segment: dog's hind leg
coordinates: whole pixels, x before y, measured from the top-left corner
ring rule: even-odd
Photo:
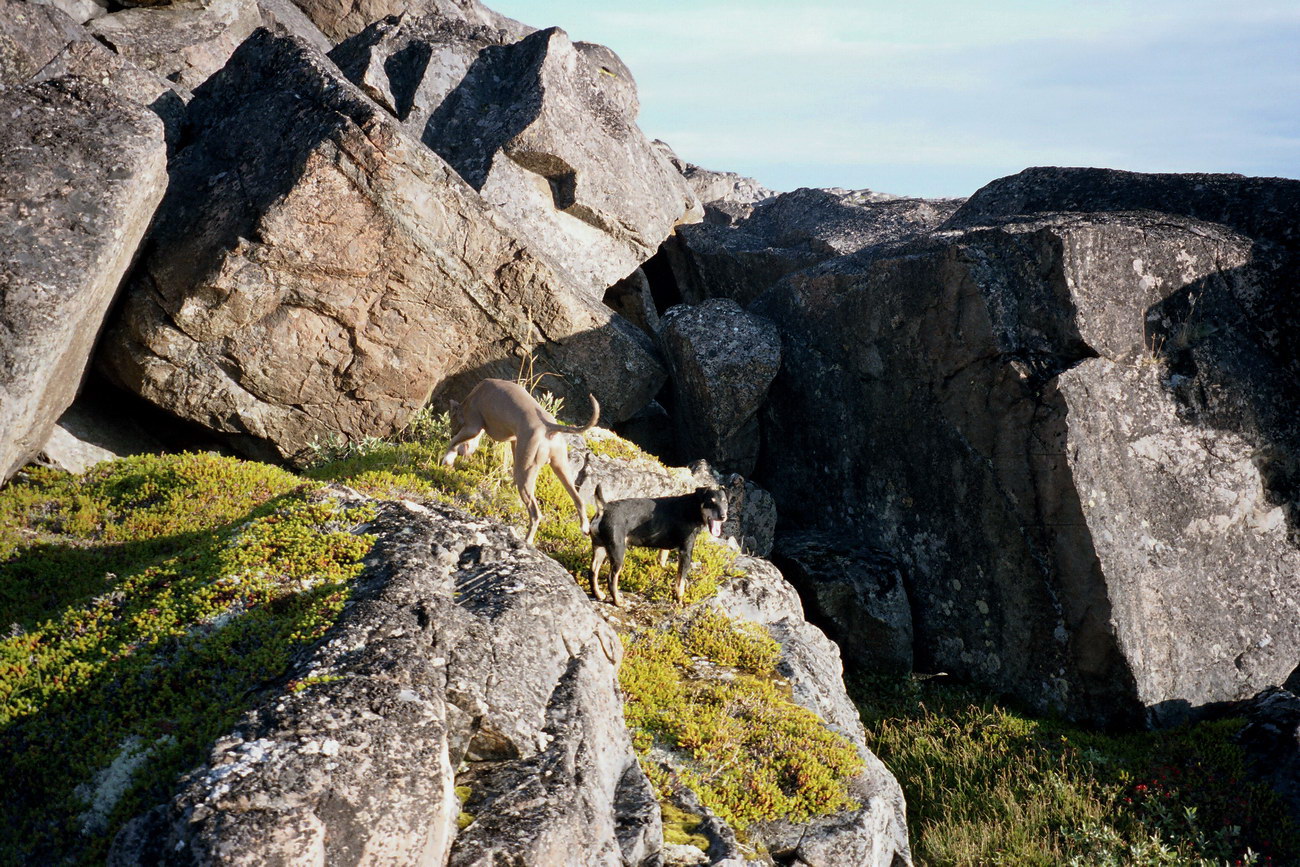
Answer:
[[[597,601],[605,601],[605,594],[600,585],[600,569],[606,558],[606,550],[602,547],[593,547],[593,552],[591,568],[591,580],[594,596]]]
[[[590,526],[585,505],[571,477],[567,454],[567,450],[562,442],[553,443],[550,452],[550,466],[573,501],[577,511],[582,534],[589,534]]]
[[[658,562],[660,568],[665,568],[667,565],[670,549],[661,549],[659,553]]]
[[[626,551],[625,546],[616,544],[610,548],[609,553],[611,564],[610,586],[613,605],[617,607],[622,607],[622,599],[619,587],[621,574],[624,564],[624,559]]]
[[[528,544],[533,544],[540,523],[541,511],[535,492],[536,478],[541,466],[536,462],[525,458],[530,456],[521,445],[515,449],[513,475],[516,487],[529,519],[529,527],[524,541]]]

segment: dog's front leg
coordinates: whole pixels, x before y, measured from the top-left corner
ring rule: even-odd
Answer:
[[[676,604],[680,606],[684,604],[684,596],[687,583],[687,576],[692,564],[694,537],[688,539],[684,545],[678,549],[678,574],[674,589],[674,597]]]
[[[603,602],[605,599],[605,594],[600,585],[600,569],[606,558],[606,553],[604,547],[594,547],[591,568],[591,582],[595,599]]]
[[[442,465],[449,467],[453,466],[458,456],[469,457],[477,448],[483,433],[482,429],[475,432],[468,429],[462,429],[450,442],[448,450],[442,459]]]

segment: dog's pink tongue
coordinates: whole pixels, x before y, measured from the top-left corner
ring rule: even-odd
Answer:
[[[722,533],[723,522],[719,520],[710,520],[709,527],[711,534],[715,537],[720,537]]]

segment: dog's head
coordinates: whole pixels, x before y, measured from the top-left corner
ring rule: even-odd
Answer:
[[[701,510],[701,521],[713,537],[721,537],[723,524],[727,518],[727,500],[725,492],[721,489],[701,487],[696,489],[695,494]]]

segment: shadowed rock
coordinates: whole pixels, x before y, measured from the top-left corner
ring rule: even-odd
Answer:
[[[710,297],[729,297],[746,306],[783,276],[872,245],[898,241],[925,234],[947,219],[960,204],[959,200],[933,200],[895,197],[868,191],[803,189],[758,202],[747,214],[682,227],[664,249],[682,298],[693,304]]]
[[[147,110],[83,79],[59,79],[0,92],[0,111],[6,120],[0,133],[0,320],[5,326],[0,332],[0,478],[6,479],[35,455],[51,434],[55,422],[73,401],[107,310],[143,236],[167,183],[163,124]]]
[[[181,152],[172,165],[172,184],[119,321],[105,342],[103,362],[116,380],[169,411],[238,438],[248,453],[276,458],[297,455],[316,437],[386,435],[402,427],[438,386],[465,391],[484,376],[515,377],[523,354],[534,352],[537,368],[561,374],[556,386],[574,405],[594,391],[609,422],[628,416],[651,398],[665,378],[650,340],[596,301],[570,289],[546,262],[530,254],[494,212],[444,164],[336,72],[328,60],[301,43],[259,31],[203,89],[188,112],[196,142]]]
[[[429,16],[448,21],[460,21],[472,26],[483,26],[508,32],[515,40],[533,30],[484,6],[476,0],[293,0],[331,41],[337,44],[360,33],[372,24],[388,17],[406,13],[414,17]]]
[[[759,452],[759,429],[757,413],[781,364],[781,344],[775,324],[747,312],[730,299],[711,299],[697,306],[680,305],[667,311],[659,328],[659,339],[669,366],[673,389],[674,418],[681,447],[691,459],[704,458],[725,472],[751,473]]]

